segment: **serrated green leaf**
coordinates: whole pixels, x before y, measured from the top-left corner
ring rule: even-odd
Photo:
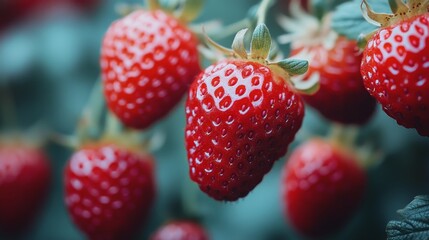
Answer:
[[[258,24],[255,29],[252,36],[251,45],[251,57],[255,59],[265,59],[268,57],[271,46],[271,40],[272,42],[271,36],[268,29],[265,24]]]
[[[403,209],[397,211],[403,218],[402,220],[398,220],[390,221],[387,225],[386,229],[387,235],[387,240],[410,240],[429,239],[429,196],[418,196],[410,203]]]
[[[275,63],[277,65],[285,71],[287,72],[291,75],[298,75],[303,74],[306,72],[307,72],[309,65],[308,61],[304,60],[292,59],[285,59]]]
[[[344,3],[338,6],[336,10],[334,11],[332,19],[332,28],[341,35],[348,37],[346,38],[357,40],[360,34],[363,33],[365,34],[375,30],[377,28],[366,21],[362,14],[361,9],[362,0],[356,0]],[[378,12],[390,12],[390,8],[389,4],[387,0],[374,0],[369,2],[373,9]]]
[[[232,48],[234,52],[238,54],[240,57],[244,59],[247,58],[247,53],[244,44],[244,39],[245,35],[248,30],[247,28],[241,30],[236,34],[232,44]]]

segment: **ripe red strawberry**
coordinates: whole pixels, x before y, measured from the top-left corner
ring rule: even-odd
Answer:
[[[363,80],[360,71],[360,63],[363,55],[358,54],[358,49],[356,41],[349,40],[344,37],[338,37],[332,46],[327,46],[322,42],[305,46],[300,46],[292,50],[291,56],[295,56],[303,59],[307,59],[310,63],[309,70],[303,77],[304,81],[314,77],[319,77],[320,89],[313,95],[303,95],[304,101],[317,110],[321,115],[330,120],[344,124],[354,124],[361,125],[366,123],[373,114],[375,107],[375,99],[370,96],[363,85]]]
[[[151,236],[150,240],[208,240],[209,238],[204,228],[200,225],[193,222],[185,221],[175,221],[167,224],[163,226],[159,229]]]
[[[293,140],[302,123],[304,112],[303,102],[298,94],[288,81],[289,73],[282,73],[281,63],[267,63],[265,59],[268,55],[271,41],[268,30],[264,25],[259,25],[255,30],[252,40],[252,46],[249,54],[239,48],[231,50],[243,59],[229,59],[215,63],[198,76],[191,86],[186,104],[186,143],[190,175],[192,180],[199,184],[200,189],[216,200],[233,201],[245,196],[261,181],[263,177],[272,167],[274,162],[286,153],[288,146]],[[233,45],[238,46],[239,39],[245,35],[240,30]],[[262,44],[264,51],[257,50]],[[288,60],[283,60],[284,65],[288,65]],[[305,61],[304,73],[307,66]],[[268,36],[266,39],[260,36]]]
[[[408,128],[415,128],[420,135],[429,136],[429,66],[427,57],[429,54],[429,13],[427,13],[428,5],[427,1],[424,6],[418,1],[407,1],[411,4],[419,4],[412,6],[401,4],[393,14],[388,17],[384,17],[380,23],[382,27],[370,38],[364,50],[361,71],[364,81],[364,85],[371,95],[382,105],[383,109],[388,115],[396,120],[398,124]],[[365,1],[365,4],[369,17],[377,21],[377,14],[372,11]]]
[[[268,67],[256,62],[241,60],[228,60],[208,67],[196,80],[191,86],[186,106],[187,125],[186,130],[186,139],[191,178],[200,185],[201,189],[215,199],[232,201],[245,196],[260,182],[265,174],[269,171],[276,160],[285,154],[288,146],[301,126],[304,113],[303,103],[300,97],[286,84],[284,80],[276,76]]]
[[[93,240],[99,239],[108,240],[130,239],[138,230],[143,221],[148,214],[154,200],[155,190],[152,158],[147,155],[142,155],[113,144],[86,146],[75,153],[67,164],[65,171],[65,201],[70,214],[75,224]]]
[[[198,40],[189,29],[178,20],[170,15],[160,10],[149,11],[139,10],[113,23],[104,37],[101,53],[101,65],[105,96],[110,109],[126,126],[139,129],[144,129],[163,117],[179,102],[194,78],[200,72],[199,60],[197,48]]]
[[[22,233],[32,224],[45,199],[49,189],[51,174],[47,156],[39,149],[29,145],[21,143],[10,143],[0,142],[0,226],[1,230],[13,235]]]
[[[324,237],[339,231],[353,215],[357,210],[363,198],[366,182],[366,176],[363,170],[357,163],[357,156],[352,152],[333,142],[320,139],[312,139],[302,145],[293,152],[288,161],[285,167],[281,185],[283,202],[285,206],[285,214],[295,229],[301,234],[312,237]]]

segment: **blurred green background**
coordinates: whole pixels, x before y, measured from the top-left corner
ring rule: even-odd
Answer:
[[[89,10],[68,7],[53,11],[43,12],[37,17],[31,17],[0,31],[0,87],[9,86],[16,101],[20,127],[28,127],[42,120],[51,130],[61,133],[72,134],[82,109],[88,99],[90,91],[99,74],[98,56],[102,37],[111,22],[118,17],[114,6],[118,3],[138,3],[139,1],[99,0],[99,4]],[[198,211],[201,215],[203,224],[214,240],[239,240],[302,239],[291,230],[283,216],[280,200],[280,176],[287,157],[280,159],[258,187],[244,199],[231,203],[216,202],[200,192],[196,186],[189,180],[183,133],[185,122],[183,102],[166,118],[154,127],[154,131],[160,131],[166,135],[166,143],[155,152],[158,192],[156,204],[147,222],[142,228],[141,239],[145,239],[164,222],[184,215],[186,211]],[[406,205],[416,195],[429,193],[429,140],[419,136],[415,131],[401,128],[378,108],[376,115],[368,125],[360,131],[360,142],[371,141],[384,152],[384,160],[369,170],[369,186],[363,206],[348,227],[332,239],[386,239],[384,231],[387,221],[398,217],[395,212]],[[50,142],[47,147],[54,173],[50,196],[34,226],[24,239],[35,240],[76,240],[85,238],[68,217],[63,201],[62,172],[71,151]],[[206,0],[205,7],[197,22],[219,19],[225,24],[237,21],[245,17],[250,7],[258,2],[257,0]],[[328,132],[329,124],[308,108],[304,125],[290,149],[314,134],[324,134]],[[268,18],[268,25],[274,37],[283,33],[275,22],[275,15],[282,11],[282,6],[271,9]],[[231,37],[219,42],[228,46],[233,41]],[[287,53],[287,46],[282,46],[282,50]],[[8,9],[0,9],[4,13]]]

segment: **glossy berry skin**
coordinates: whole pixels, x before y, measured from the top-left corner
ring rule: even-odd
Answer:
[[[366,182],[366,176],[363,170],[357,163],[356,157],[352,152],[348,151],[333,143],[320,139],[312,139],[302,145],[295,150],[290,157],[285,167],[281,185],[282,191],[282,197],[285,213],[289,221],[296,230],[303,235],[311,237],[325,237],[335,233],[342,229],[353,216],[357,210],[363,198]]]
[[[70,215],[77,226],[92,240],[108,240],[131,239],[140,228],[142,223],[149,213],[155,197],[155,187],[152,157],[134,153],[126,149],[120,148],[115,145],[102,145],[83,148],[73,154],[65,169],[65,202]]]
[[[371,97],[364,87],[362,77],[360,73],[360,66],[362,55],[358,53],[358,49],[356,41],[349,40],[344,37],[338,37],[332,47],[328,47],[321,43],[309,46],[292,49],[292,56],[301,56],[307,59],[310,64],[309,69],[302,79],[307,80],[314,75],[319,77],[320,88],[314,95],[303,95],[305,102],[315,109],[325,118],[331,121],[343,124],[363,125],[370,119],[374,112],[376,104],[375,99]]]
[[[429,36],[429,12],[400,22],[394,25],[378,30],[367,43],[362,62],[361,71],[366,89],[382,106],[384,111],[391,117],[395,119],[397,123],[407,128],[415,128],[420,135],[429,136]]]
[[[139,129],[145,129],[166,115],[172,108],[178,104],[196,75],[200,72],[198,53],[197,49],[198,41],[191,31],[176,19],[159,10],[153,11],[139,10],[113,23],[108,30],[103,40],[101,52],[101,69],[105,96],[110,110],[128,127]]]
[[[199,184],[200,189],[216,200],[234,201],[245,196],[261,181],[263,177],[272,167],[274,162],[286,153],[288,146],[293,140],[302,123],[304,112],[303,102],[299,95],[293,91],[284,80],[278,77],[266,66],[256,62],[240,60],[228,60],[214,64],[209,67],[195,80],[191,86],[186,104],[186,142],[190,175],[192,180]]]
[[[167,224],[163,226],[159,229],[151,236],[150,240],[209,240],[208,235],[203,227],[196,223],[191,222],[187,221],[175,221]]]
[[[34,221],[43,204],[46,199],[49,188],[51,177],[51,171],[48,158],[41,150],[31,146],[17,143],[18,144],[0,144],[0,227],[2,231],[12,235],[16,235],[26,231]]]

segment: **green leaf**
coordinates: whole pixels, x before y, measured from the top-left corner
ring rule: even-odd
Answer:
[[[351,39],[357,40],[360,34],[364,33],[365,34],[374,31],[376,27],[367,22],[363,16],[361,10],[361,0],[352,0],[354,1],[344,3],[338,6],[336,10],[334,11],[332,19],[332,28],[341,35],[343,35]],[[369,2],[373,9],[378,12],[391,12],[389,4],[387,0],[374,0]]]
[[[268,29],[265,24],[258,24],[255,29],[252,36],[251,45],[251,57],[255,59],[267,59],[271,46],[271,42],[272,40]]]
[[[388,240],[408,240],[429,239],[429,195],[424,196],[417,196],[411,203],[407,205],[404,209],[398,210],[398,214],[399,214],[404,218],[401,220],[394,220],[389,222],[386,227],[387,237]]]
[[[304,60],[292,59],[285,59],[275,63],[275,64],[279,66],[281,68],[286,71],[291,75],[300,75],[305,73],[306,72],[307,72],[309,65],[308,61]]]

